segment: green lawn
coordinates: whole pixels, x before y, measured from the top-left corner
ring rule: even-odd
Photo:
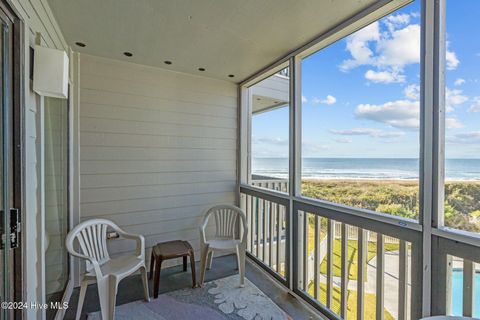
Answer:
[[[374,294],[366,293],[364,295],[364,319],[376,319],[376,299]],[[348,290],[347,311],[347,319],[357,319],[357,292],[355,291]],[[340,311],[341,297],[340,288],[334,286],[332,292],[332,303],[331,310],[339,315]],[[323,304],[327,303],[326,302],[326,285],[321,283],[320,288],[318,300]],[[394,320],[394,317],[384,308],[384,320]],[[310,283],[308,290],[308,292],[313,298],[314,294],[314,290],[313,283]]]
[[[348,240],[348,263],[349,279],[353,280],[357,280],[358,266],[358,248],[356,240]],[[335,239],[333,245],[333,275],[340,277],[341,275],[341,239]],[[371,242],[368,243],[367,261],[369,261],[376,256],[376,244]],[[398,244],[384,244],[385,251],[392,251],[400,249]],[[321,262],[320,271],[323,275],[327,273],[327,260],[325,259]]]
[[[308,228],[308,252],[312,252],[313,249],[314,251],[315,243],[315,228],[314,221],[313,219],[309,221]],[[324,228],[320,228],[320,239],[322,240],[324,239],[326,235],[326,230],[325,232]],[[323,221],[326,218],[322,218]]]

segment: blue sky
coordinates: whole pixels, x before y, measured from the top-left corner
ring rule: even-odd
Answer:
[[[392,157],[419,158],[419,127],[420,41],[420,0],[411,4],[314,54],[302,61],[302,157]],[[447,1],[447,13],[446,97],[447,105],[446,122],[447,158],[480,158],[480,42],[475,40],[480,24],[475,14],[480,12],[480,0]],[[288,108],[283,108],[255,116],[252,121],[253,149],[254,157],[284,157],[288,155]]]

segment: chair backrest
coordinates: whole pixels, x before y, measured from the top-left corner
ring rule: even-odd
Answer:
[[[79,224],[69,232],[66,238],[66,245],[68,252],[75,256],[86,256],[96,261],[101,265],[110,260],[110,258],[107,247],[107,230],[109,227],[115,230],[119,229],[117,225],[110,220],[102,219],[90,219]],[[75,239],[78,242],[81,250],[81,254],[75,251],[74,246]],[[86,266],[87,271],[89,271],[93,268],[91,264],[87,259]]]
[[[236,238],[238,228],[237,227],[237,222],[240,221],[244,229],[246,228],[246,216],[244,212],[240,208],[230,205],[219,205],[208,209],[204,217],[204,224],[206,223],[211,215],[213,215],[215,219],[215,227],[216,225],[215,237],[219,238],[223,238],[232,239]]]

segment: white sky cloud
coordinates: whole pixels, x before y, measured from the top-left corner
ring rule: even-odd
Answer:
[[[253,152],[256,156],[263,157],[269,157],[273,155],[277,156],[288,157],[288,150],[289,142],[288,138],[274,137],[262,136],[264,137],[253,137],[252,140],[253,146],[256,150]],[[315,155],[322,151],[329,149],[329,145],[314,142],[304,141],[302,144],[302,150],[308,154]]]
[[[480,112],[480,96],[477,96],[473,98],[473,102],[471,106],[469,107],[468,112],[470,112],[475,113]]]
[[[324,99],[318,98],[313,98],[313,103],[318,104],[322,104],[331,105],[335,104],[337,100],[334,96],[330,95],[326,95],[328,96]]]
[[[399,27],[408,24],[410,21],[410,15],[405,13],[401,14],[393,14],[389,16],[387,16],[384,20],[385,25],[386,25],[390,32]]]
[[[335,129],[330,130],[331,133],[336,135],[349,136],[367,136],[383,138],[390,138],[399,137],[405,135],[405,133],[400,131],[394,132],[386,132],[382,130],[371,128],[352,128],[354,129],[340,130],[333,130]]]
[[[351,143],[352,141],[352,139],[343,137],[339,137],[341,138],[334,138],[333,140],[339,143]]]
[[[307,103],[308,101],[308,99],[304,96],[302,94],[302,103]]]
[[[378,60],[377,65],[384,67],[391,67],[403,69],[406,64],[420,63],[420,24],[411,24],[403,28],[394,31],[387,37],[377,43]]]
[[[254,137],[252,142],[255,144],[265,144],[281,146],[288,146],[289,142],[288,143],[288,139],[277,137],[260,137],[258,138]]]
[[[449,70],[454,70],[460,63],[460,62],[457,57],[455,52],[449,50],[449,43],[447,40],[446,47],[447,47],[446,52],[446,69]]]
[[[379,22],[377,21],[361,29],[353,34],[347,38],[347,49],[350,53],[353,59],[346,60],[342,63],[340,67],[342,71],[347,71],[360,65],[369,64],[373,63],[373,57],[374,53],[369,47],[369,42],[374,41],[380,40],[380,33]]]
[[[365,74],[366,79],[375,83],[386,83],[384,84],[393,83],[400,83],[405,81],[405,76],[397,72],[391,71],[380,71],[368,70]]]
[[[458,119],[454,118],[446,118],[445,121],[445,125],[447,129],[456,129],[463,128],[464,126]]]
[[[368,70],[365,74],[365,78],[370,81],[378,83],[392,83],[405,81],[404,70],[405,66],[418,63],[420,62],[420,42],[421,32],[420,24],[416,23],[410,23],[411,18],[415,15],[403,14],[399,14],[386,17],[383,21],[386,28],[382,28],[379,22],[377,21],[358,31],[347,38],[346,50],[350,53],[351,58],[343,61],[340,65],[340,70],[345,72],[359,66],[366,65],[374,66],[378,70]],[[446,66],[448,70],[454,70],[460,63],[455,52],[448,49],[448,44],[447,42],[446,61]]]
[[[460,133],[450,137],[447,137],[446,140],[449,143],[468,144],[479,143],[480,141],[480,131],[469,131],[471,132]]]
[[[446,112],[450,112],[449,113],[454,111],[456,106],[462,104],[467,101],[468,101],[468,97],[464,95],[463,94],[462,90],[458,89],[450,89],[446,86],[445,96]]]
[[[460,86],[464,84],[466,82],[465,79],[459,78],[455,80],[454,85],[456,86]]]
[[[419,100],[420,98],[420,86],[416,84],[410,84],[404,89],[404,93],[405,97],[411,100]]]
[[[330,149],[330,146],[325,144],[317,143],[313,143],[308,141],[304,141],[303,143],[302,141],[302,154],[304,153],[308,156],[317,156],[323,151]]]
[[[366,119],[386,124],[396,128],[409,129],[415,129],[419,127],[419,101],[403,100],[397,100],[395,101],[391,101],[380,105],[366,104],[362,104],[358,105],[355,111],[355,115],[359,118]]]

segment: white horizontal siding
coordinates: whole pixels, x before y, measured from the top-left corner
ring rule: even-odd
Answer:
[[[85,55],[81,55],[80,66],[80,126],[81,220],[100,217],[112,220],[127,231],[145,236],[149,259],[149,248],[158,242],[176,239],[189,240],[197,253],[198,260],[199,236],[198,228],[203,210],[215,204],[235,203],[237,130],[237,89],[235,85],[227,82]],[[109,247],[113,255],[129,252],[134,249],[134,244],[123,239],[110,242]],[[167,266],[177,262],[172,260]]]

